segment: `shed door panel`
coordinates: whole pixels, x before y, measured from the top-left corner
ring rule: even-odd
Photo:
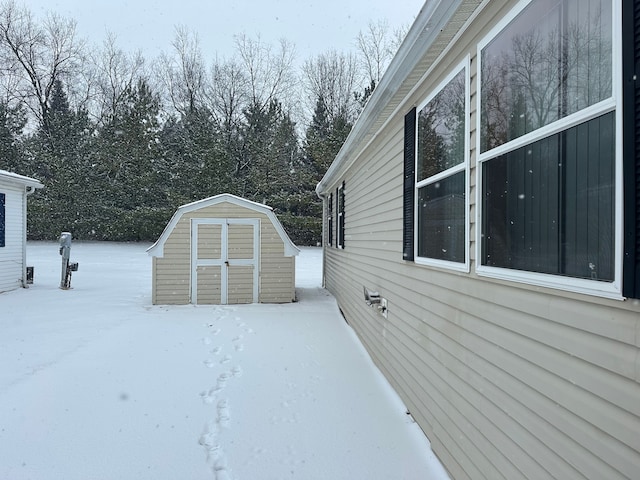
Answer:
[[[228,224],[228,241],[227,245],[228,249],[228,260],[241,259],[254,259],[254,225],[238,224]]]
[[[198,237],[197,235],[198,246],[197,251],[198,259],[222,259],[222,240],[221,236],[222,232],[222,224],[198,224]]]
[[[221,266],[210,266],[197,266],[197,304],[221,304],[222,300],[221,291],[222,291],[221,270]]]
[[[259,259],[259,219],[192,219],[192,233],[191,244],[192,251],[191,302],[195,304],[227,304],[250,303],[258,301]]]
[[[244,304],[253,302],[253,276],[254,266],[244,266],[230,265],[228,271],[227,304]]]

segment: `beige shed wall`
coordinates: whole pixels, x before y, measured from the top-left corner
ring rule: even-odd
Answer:
[[[171,232],[164,245],[164,257],[153,257],[153,304],[188,304],[190,300],[190,262],[191,218],[258,218],[260,222],[260,270],[259,303],[286,303],[295,300],[295,257],[284,257],[284,243],[267,215],[256,211],[227,202],[224,202],[184,213]],[[231,237],[228,242],[231,246]],[[241,291],[238,296],[244,295]]]
[[[389,112],[390,122],[349,169],[326,192],[332,191],[345,179],[346,249],[325,248],[325,283],[360,339],[431,441],[432,447],[454,479],[637,479],[640,471],[640,302],[612,300],[484,278],[475,276],[475,166],[470,177],[471,273],[460,273],[402,261],[403,118],[410,108],[424,99],[467,54],[471,55],[471,166],[475,165],[476,44],[516,1],[492,0],[446,56],[446,61],[419,86],[399,111]],[[445,32],[409,79],[419,79],[456,32]],[[365,305],[362,286],[375,290],[388,300],[388,319]],[[462,10],[472,11],[479,2],[466,1]],[[412,86],[402,87],[396,94],[405,97]]]

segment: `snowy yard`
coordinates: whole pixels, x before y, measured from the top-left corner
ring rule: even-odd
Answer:
[[[306,248],[297,259],[298,303],[285,305],[204,306],[151,306],[151,262],[142,244],[74,243],[70,260],[80,262],[69,291],[60,290],[60,260],[57,243],[37,242],[28,244],[28,264],[35,266],[35,285],[0,295],[0,480],[196,479],[312,479],[351,480],[448,479],[426,440],[342,318],[332,297],[320,287],[321,249]]]

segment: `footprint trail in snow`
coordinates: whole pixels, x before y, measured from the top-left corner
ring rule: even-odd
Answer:
[[[243,372],[241,365],[233,365],[228,370],[224,370],[234,359],[233,355],[224,353],[229,350],[239,353],[245,349],[242,341],[245,336],[241,333],[235,334],[231,341],[231,345],[225,345],[223,340],[224,336],[223,322],[227,319],[229,309],[221,310],[213,321],[205,325],[208,329],[209,335],[216,336],[215,340],[208,336],[204,337],[202,342],[207,349],[209,355],[202,363],[209,369],[223,368],[215,378],[215,383],[200,393],[204,405],[212,410],[213,417],[206,423],[197,442],[205,449],[206,461],[214,475],[214,480],[229,480],[233,478],[227,463],[226,455],[220,441],[225,429],[229,429],[231,417],[231,410],[228,399],[223,396],[226,387],[231,379],[241,377]],[[247,328],[244,322],[236,323],[235,331],[239,328],[243,333],[253,333],[253,329]],[[218,357],[213,359],[211,355]]]

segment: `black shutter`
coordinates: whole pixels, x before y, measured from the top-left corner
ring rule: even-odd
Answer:
[[[335,222],[336,240],[335,244],[336,248],[341,248],[342,244],[340,233],[340,214],[341,210],[340,195],[340,191],[339,187],[336,187],[335,192]]]
[[[328,199],[327,225],[328,235],[328,245],[331,246],[333,245],[333,195],[334,194],[330,193]]]
[[[623,110],[623,137],[624,203],[624,250],[623,273],[623,296],[633,298],[640,298],[640,2],[632,0],[623,0],[623,75],[624,81],[623,104],[630,107]]]
[[[339,223],[339,234],[340,242],[339,247],[343,249],[345,248],[345,183],[343,180],[341,188],[339,192],[340,198],[340,209],[339,216],[340,214]]]
[[[416,108],[414,107],[405,117],[404,140],[404,176],[403,209],[403,259],[407,261],[414,261],[414,209],[415,187],[415,163],[416,129]]]
[[[5,247],[5,221],[6,217],[5,212],[5,198],[6,198],[4,193],[0,193],[0,247]]]

